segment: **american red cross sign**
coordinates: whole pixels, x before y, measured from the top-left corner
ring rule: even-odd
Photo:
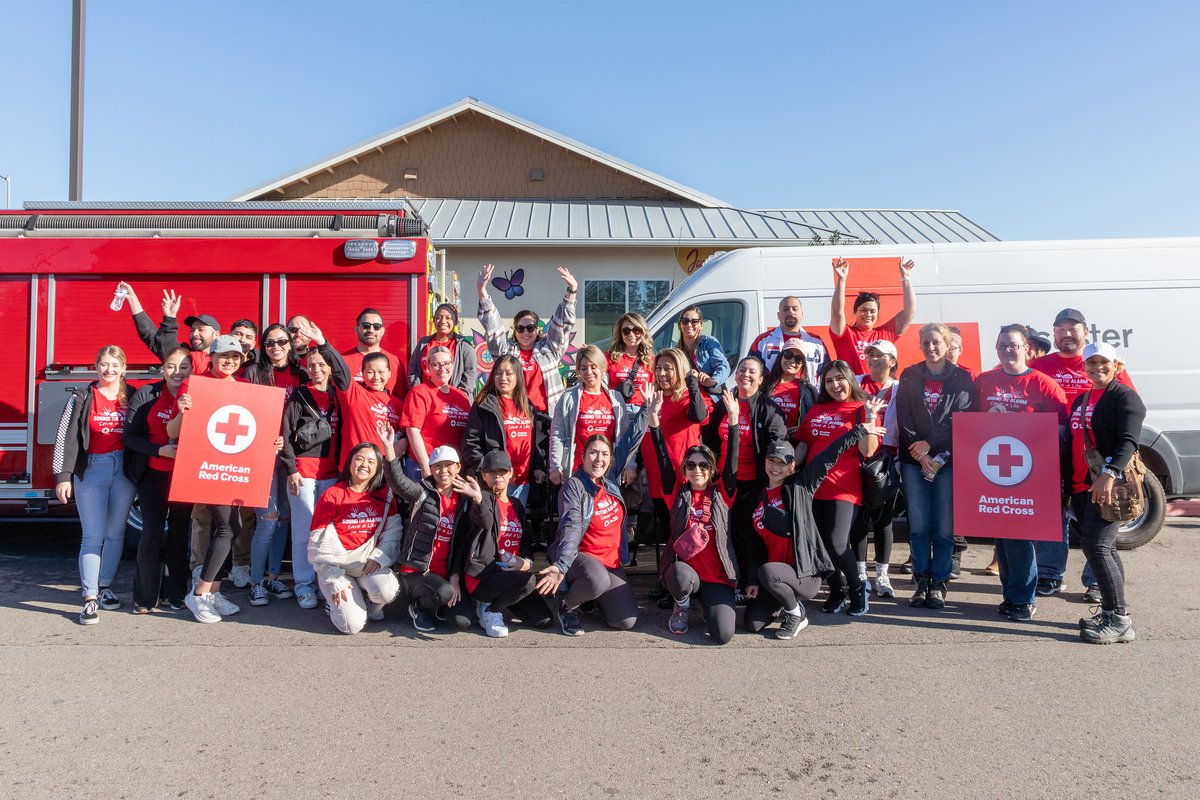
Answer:
[[[959,535],[1050,541],[1062,539],[1062,520],[1057,415],[1052,413],[960,413],[953,416],[953,463],[954,531]]]
[[[189,379],[188,390],[193,406],[184,416],[169,498],[173,501],[243,506],[257,508],[266,507],[276,459],[275,440],[278,436],[285,394],[283,389],[196,376]]]

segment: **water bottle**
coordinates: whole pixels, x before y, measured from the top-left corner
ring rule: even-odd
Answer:
[[[521,558],[506,550],[501,550],[499,558],[499,562],[509,569],[515,568],[523,565],[524,559]]]
[[[126,297],[128,296],[128,289],[123,285],[118,285],[113,298],[110,304],[110,309],[113,311],[121,311],[124,305]]]
[[[936,476],[940,470],[949,459],[949,452],[943,452],[936,456],[932,461],[930,471],[922,473],[925,480],[931,482],[935,480]]]

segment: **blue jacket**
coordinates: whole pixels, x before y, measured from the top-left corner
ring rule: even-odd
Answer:
[[[716,338],[702,334],[697,343],[695,354],[694,366],[698,371],[708,374],[715,382],[714,387],[704,387],[708,393],[719,396],[722,389],[726,388],[726,383],[731,373],[730,367],[722,346]]]

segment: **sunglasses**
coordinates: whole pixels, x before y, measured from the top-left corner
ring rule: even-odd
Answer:
[[[630,327],[626,326],[621,328],[621,335],[628,335],[634,333],[641,334],[642,332],[640,328]]]
[[[278,339],[264,340],[263,343],[264,347],[284,347],[289,344],[289,340],[285,338]]]
[[[792,352],[786,352],[781,355],[781,359],[791,361],[804,361],[805,357],[802,353]]]
[[[680,325],[696,325],[700,324],[704,321],[699,318],[680,318]]]
[[[538,325],[536,324],[522,324],[515,326],[515,330],[519,333],[527,333],[535,331],[538,329]]]
[[[685,470],[696,470],[711,471],[711,464],[704,462],[688,461],[684,463]]]
[[[383,329],[384,325],[381,323],[372,323],[364,322],[359,324],[359,327],[363,330],[374,330],[378,331]]]

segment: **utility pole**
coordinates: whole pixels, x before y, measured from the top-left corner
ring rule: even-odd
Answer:
[[[4,180],[6,184],[6,200],[5,209],[9,209],[11,206],[11,174],[7,175],[0,175],[0,179]]]
[[[72,51],[71,118],[69,188],[69,201],[78,201],[82,199],[83,110],[84,88],[84,51],[86,0],[73,0]]]

